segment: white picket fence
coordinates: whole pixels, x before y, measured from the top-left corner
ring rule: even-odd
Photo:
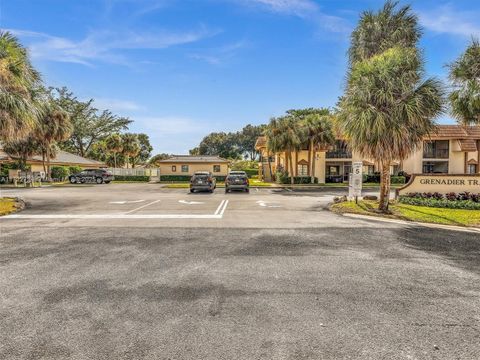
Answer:
[[[160,169],[158,168],[123,168],[108,168],[107,170],[113,174],[114,176],[118,175],[119,176],[148,176],[152,179],[159,179],[160,173]]]

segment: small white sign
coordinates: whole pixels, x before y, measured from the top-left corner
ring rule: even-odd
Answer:
[[[362,186],[363,177],[362,175],[363,163],[361,162],[353,162],[352,165],[352,172],[349,177],[349,198],[353,198],[361,196]]]

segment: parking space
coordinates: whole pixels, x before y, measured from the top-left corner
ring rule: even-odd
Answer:
[[[252,189],[250,193],[226,193],[220,188],[213,194],[202,193],[190,194],[187,189],[165,189],[157,184],[112,184],[4,191],[1,196],[23,196],[28,208],[17,216],[0,218],[0,262],[4,276],[0,277],[2,292],[0,359],[46,358],[183,359],[209,358],[234,359],[359,358],[415,358],[479,358],[478,322],[480,270],[478,233],[459,233],[445,230],[343,217],[327,211],[328,203],[347,190],[318,190]]]
[[[331,192],[297,190],[274,188],[252,188],[250,193],[238,192],[225,193],[220,187],[213,194],[205,192],[191,194],[187,189],[166,189],[157,184],[110,184],[108,185],[72,185],[31,189],[10,189],[3,192],[4,196],[17,196],[23,198],[28,206],[23,212],[6,217],[2,220],[6,223],[16,220],[39,220],[38,224],[42,225],[41,220],[58,221],[70,225],[84,225],[89,224],[102,225],[101,220],[120,221],[119,225],[131,226],[128,220],[134,220],[146,226],[163,225],[167,226],[172,223],[163,220],[183,220],[187,219],[198,220],[198,222],[186,222],[184,226],[196,226],[205,221],[204,226],[218,226],[217,220],[225,222],[223,226],[253,227],[267,222],[267,227],[289,223],[293,226],[311,221],[318,222],[324,217],[335,216],[325,210],[335,194]]]

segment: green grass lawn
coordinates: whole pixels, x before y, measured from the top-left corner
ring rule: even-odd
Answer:
[[[12,198],[0,198],[0,216],[6,215],[16,211],[17,210],[17,206],[16,199]]]
[[[462,226],[480,226],[480,211],[476,210],[438,208],[410,205],[398,203],[392,203],[390,206],[391,214],[386,215],[375,212],[378,204],[374,201],[359,201],[358,205],[354,201],[349,201],[331,205],[331,210],[338,213],[353,213],[357,214],[379,216],[404,220],[422,222]]]

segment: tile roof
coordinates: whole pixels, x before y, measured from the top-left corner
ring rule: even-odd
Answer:
[[[158,161],[158,163],[228,163],[228,160],[225,159],[218,156],[212,156],[202,155],[198,156],[182,155],[175,155],[165,160]]]
[[[473,126],[451,125],[438,125],[436,131],[430,135],[432,139],[437,139],[441,138],[446,139],[480,139],[480,126]]]
[[[468,152],[473,152],[477,151],[477,146],[476,142],[478,142],[474,139],[460,139],[459,142],[461,151]]]
[[[49,161],[53,165],[69,165],[92,166],[105,166],[105,164],[99,161],[93,160],[76,155],[62,150],[58,150],[56,156]],[[0,143],[0,160],[5,160],[9,161],[13,160],[18,157],[12,154],[7,154],[4,150]],[[42,156],[37,155],[31,157],[27,159],[27,162],[42,162]]]

